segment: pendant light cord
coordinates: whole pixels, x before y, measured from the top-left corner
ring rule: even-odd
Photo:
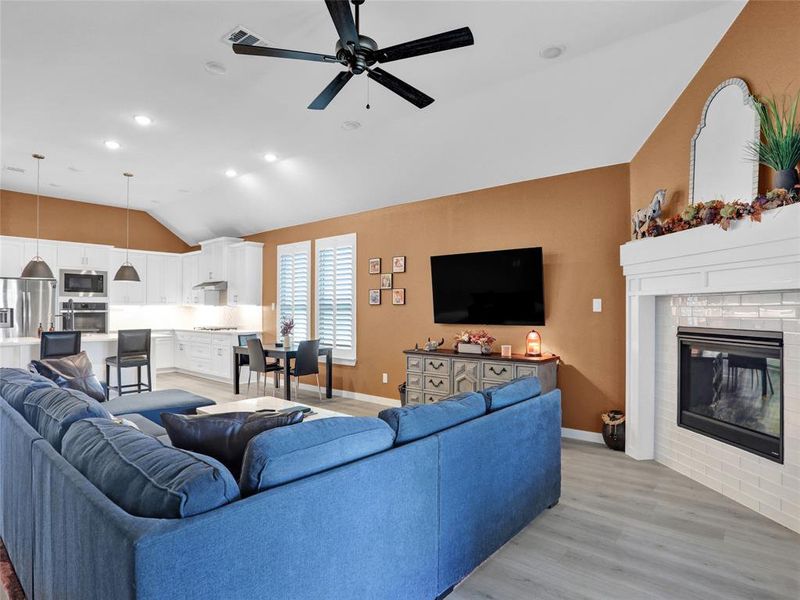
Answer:
[[[45,158],[43,155],[37,154],[32,155],[37,161],[36,194],[37,199],[36,210],[36,258],[41,259],[39,252],[40,224],[40,168],[41,160]]]
[[[130,264],[129,263],[129,212],[130,190],[130,180],[131,174],[125,173],[126,179],[126,263]]]

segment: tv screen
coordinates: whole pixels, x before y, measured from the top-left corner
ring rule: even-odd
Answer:
[[[545,325],[544,302],[542,248],[529,248],[435,256],[431,257],[434,322],[443,324],[504,325]]]

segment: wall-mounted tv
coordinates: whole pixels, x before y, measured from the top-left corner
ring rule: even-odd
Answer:
[[[542,247],[516,249],[435,256],[431,257],[432,288],[433,294],[434,322],[446,324],[499,325],[545,325]]]

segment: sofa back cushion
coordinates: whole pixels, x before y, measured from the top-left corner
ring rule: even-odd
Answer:
[[[133,428],[105,419],[92,418],[75,423],[64,437],[62,455],[96,487],[125,511],[135,516],[155,518],[182,518],[206,512],[239,499],[239,490],[234,478],[224,466],[213,458],[164,445],[156,439]]]
[[[24,401],[28,394],[43,388],[55,388],[56,384],[46,378],[22,369],[10,368],[0,368],[0,397],[3,397],[20,415],[24,414]]]
[[[58,358],[53,358],[31,361],[30,367],[39,374],[51,380],[60,387],[72,389],[80,391],[100,402],[105,402],[105,391],[94,373],[92,363],[84,350],[77,354]]]
[[[396,433],[395,444],[403,444],[413,441],[486,414],[486,402],[481,394],[474,392],[466,392],[435,403],[387,409],[380,412],[379,417],[389,425]]]
[[[245,451],[239,484],[243,495],[249,495],[333,468],[385,450],[393,446],[394,432],[380,419],[369,417],[330,417],[266,431],[251,439]]]
[[[29,394],[24,401],[24,415],[26,419],[57,451],[61,451],[62,439],[72,425],[77,421],[88,418],[111,418],[111,414],[98,402],[79,391],[60,388],[56,387],[39,389]]]
[[[486,400],[486,407],[488,412],[492,412],[531,398],[541,395],[541,385],[537,377],[521,377],[503,384],[483,390],[483,394]]]

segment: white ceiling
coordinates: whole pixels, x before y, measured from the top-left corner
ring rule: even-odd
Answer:
[[[47,195],[124,206],[123,170],[134,171],[132,206],[148,211],[189,243],[220,235],[241,235],[394,204],[629,161],[707,57],[741,9],[745,1],[582,2],[412,1],[369,0],[362,8],[361,30],[384,46],[467,25],[473,30],[475,46],[391,63],[385,69],[437,99],[421,111],[373,82],[370,86],[371,110],[366,110],[367,77],[355,77],[324,112],[305,108],[338,72],[337,65],[234,55],[219,39],[238,24],[250,28],[278,47],[332,53],[336,34],[323,2],[181,2],[73,1],[37,2],[2,0],[1,80],[2,188],[30,192],[36,188],[32,152],[43,152],[42,192]],[[549,61],[538,57],[539,49],[555,43],[567,46],[563,57]],[[214,59],[228,67],[224,77],[207,73],[203,64]],[[154,124],[144,129],[131,119],[136,113],[152,116]],[[362,128],[346,132],[340,125],[347,120],[360,120]],[[123,148],[110,152],[102,142],[117,139]],[[274,151],[282,160],[268,165],[262,156]],[[241,176],[228,180],[223,171],[234,167]],[[9,171],[8,166],[26,168],[25,174]]]

